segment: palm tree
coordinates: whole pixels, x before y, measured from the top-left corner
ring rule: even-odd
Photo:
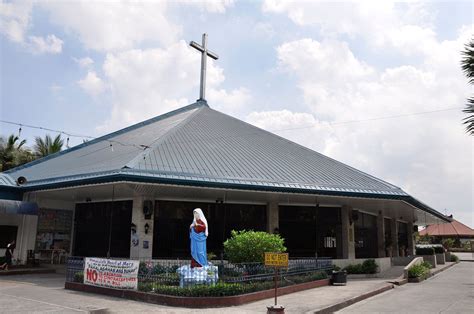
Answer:
[[[53,140],[51,136],[50,135],[46,135],[44,139],[40,137],[35,137],[35,154],[39,157],[44,157],[51,154],[61,151],[64,141],[65,140],[61,139],[61,134],[58,134]]]
[[[31,153],[28,148],[24,147],[26,140],[22,140],[17,136],[12,134],[6,139],[2,137],[0,139],[0,171],[5,171],[12,168],[22,164],[33,160],[34,159]]]
[[[470,42],[465,46],[465,50],[461,52],[462,56],[461,65],[463,71],[467,77],[470,84],[474,84],[474,38],[472,38]],[[474,135],[474,97],[470,97],[466,106],[466,108],[462,111],[469,115],[463,119],[465,125],[466,123],[466,130],[471,136]]]

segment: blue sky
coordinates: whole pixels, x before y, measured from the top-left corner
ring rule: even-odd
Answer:
[[[276,133],[399,186],[439,211],[450,214],[473,227],[473,144],[459,123],[463,116],[460,110],[472,90],[460,71],[459,52],[472,35],[473,4],[468,1],[398,3],[387,1],[333,2],[315,1],[220,1],[127,2],[103,1],[0,1],[1,75],[1,119],[57,129],[76,134],[98,136],[193,102],[198,96],[200,55],[187,45],[191,39],[199,42],[203,32],[209,33],[209,48],[221,57],[209,65],[207,98],[211,107]],[[23,128],[22,134],[31,146],[34,136],[44,136],[45,131]],[[1,123],[1,135],[18,133],[18,127]],[[401,114],[407,116],[391,119],[367,120]],[[82,142],[82,138],[70,137],[71,146]],[[437,110],[441,112],[414,115],[410,114]],[[353,120],[364,120],[356,123],[339,123]]]

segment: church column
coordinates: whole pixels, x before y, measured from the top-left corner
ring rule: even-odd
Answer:
[[[414,230],[414,226],[413,222],[409,222],[407,223],[407,227],[408,249],[408,253],[407,251],[408,256],[414,256],[415,254],[415,249]]]
[[[391,222],[391,230],[392,250],[392,257],[398,257],[399,255],[398,236],[398,227],[397,218],[393,216],[392,215]]]
[[[278,200],[276,199],[272,199],[267,204],[267,232],[272,233],[274,233],[275,228],[279,228],[279,209]]]
[[[383,213],[380,209],[378,216],[377,217],[377,234],[378,242],[377,240],[378,246],[378,257],[380,258],[385,257],[385,237],[384,222],[384,218]]]
[[[342,259],[355,259],[354,231],[354,227],[353,222],[351,225],[351,219],[350,217],[352,208],[349,206],[343,206],[341,210],[342,235]]]
[[[153,200],[153,198],[147,198],[143,196],[135,196],[133,200],[132,218],[132,222],[136,227],[136,236],[138,239],[138,243],[133,241],[134,238],[132,230],[128,231],[132,233],[130,247],[130,258],[135,259],[143,258],[148,259],[152,259],[153,239],[153,234],[154,230],[153,226],[154,220],[152,214],[150,219],[145,219],[144,210],[145,200]],[[152,206],[152,211],[154,208],[154,201],[150,201],[152,202],[147,204]]]

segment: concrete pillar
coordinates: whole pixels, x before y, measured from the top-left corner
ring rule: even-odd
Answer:
[[[414,256],[415,254],[415,248],[414,229],[413,231],[414,226],[413,222],[408,222],[407,225],[407,230],[408,246],[407,250],[408,250],[407,254],[410,256]]]
[[[275,228],[279,228],[279,209],[278,200],[274,199],[267,203],[267,232],[272,233],[274,233]]]
[[[391,220],[391,229],[392,249],[392,257],[398,257],[399,255],[398,236],[398,226],[397,219],[396,217],[392,217]]]
[[[343,206],[341,210],[342,235],[342,259],[355,259],[354,231],[354,223],[351,224],[350,213],[352,209],[350,206]]]
[[[384,221],[384,217],[382,211],[380,211],[377,217],[377,234],[378,242],[377,240],[378,246],[378,257],[380,258],[385,257],[385,236]]]
[[[153,214],[151,219],[145,219],[143,212],[143,204],[144,200],[153,200],[153,198],[147,198],[143,196],[137,196],[133,198],[132,219],[132,223],[136,225],[136,230],[138,238],[138,245],[134,246],[131,240],[130,247],[130,259],[152,259],[153,241],[154,227],[154,223]],[[145,233],[145,225],[148,224],[148,231],[149,232]]]

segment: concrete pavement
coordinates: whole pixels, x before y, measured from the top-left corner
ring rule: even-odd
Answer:
[[[420,283],[409,283],[390,291],[360,302],[344,309],[337,313],[444,313],[472,313],[474,308],[474,263],[468,262],[462,262]]]

